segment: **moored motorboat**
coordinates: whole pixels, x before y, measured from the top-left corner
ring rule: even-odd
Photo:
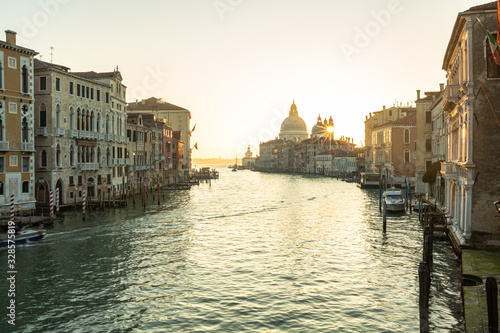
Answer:
[[[393,188],[389,188],[384,192],[383,197],[386,206],[386,210],[390,212],[397,212],[404,211],[405,209],[405,201],[403,197],[401,189]]]
[[[0,239],[0,247],[5,247],[12,243],[12,242],[16,245],[24,244],[30,242],[34,242],[43,239],[47,232],[43,229],[38,229],[26,228],[15,232],[14,238],[10,238],[10,243],[9,240],[8,234],[1,234]]]

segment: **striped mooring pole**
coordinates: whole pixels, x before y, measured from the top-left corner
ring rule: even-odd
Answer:
[[[83,216],[83,220],[85,220],[86,210],[86,190],[83,190],[82,197],[83,195],[82,211]]]
[[[59,214],[60,209],[59,208],[59,198],[60,192],[59,188],[56,188],[56,200],[55,204],[56,210],[56,214]]]
[[[10,220],[13,221],[14,219],[14,210],[15,206],[14,201],[14,194],[12,194],[10,198]]]
[[[50,216],[52,220],[54,217],[54,194],[52,190],[51,189],[49,193],[50,207]]]

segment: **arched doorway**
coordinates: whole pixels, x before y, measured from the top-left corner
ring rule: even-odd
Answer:
[[[35,191],[36,191],[35,195],[37,202],[38,205],[47,205],[49,204],[48,199],[49,201],[49,193],[48,184],[46,180],[42,178],[36,182]]]
[[[87,192],[88,192],[87,196],[90,198],[94,197],[95,195],[95,183],[94,178],[90,177],[87,182]]]

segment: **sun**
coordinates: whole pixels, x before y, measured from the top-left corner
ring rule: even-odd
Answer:
[[[329,133],[333,133],[334,129],[333,126],[328,126],[327,129],[328,134]]]

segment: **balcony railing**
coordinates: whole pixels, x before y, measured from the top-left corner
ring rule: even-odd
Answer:
[[[99,164],[97,163],[79,163],[79,168],[83,171],[94,170],[98,170],[99,168]]]
[[[26,151],[34,151],[34,143],[30,142],[21,142],[21,150]]]
[[[48,135],[47,127],[37,127],[35,131],[35,135],[46,136]]]
[[[63,128],[55,128],[55,131],[54,132],[56,136],[64,136],[65,132],[65,129]]]
[[[78,130],[70,129],[69,132],[69,136],[72,138],[78,138]]]
[[[112,134],[108,134],[110,133],[106,134],[106,141],[114,141],[114,135]]]
[[[0,141],[0,150],[9,150],[9,141]]]

